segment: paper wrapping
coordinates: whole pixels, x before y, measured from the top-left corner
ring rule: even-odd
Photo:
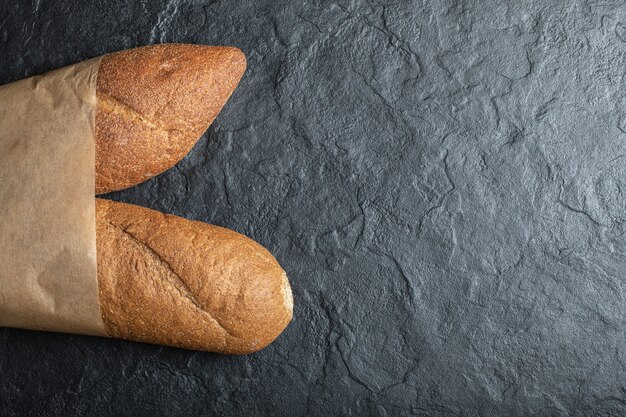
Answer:
[[[0,326],[106,336],[98,300],[95,220],[95,126],[96,80],[100,57],[42,75],[0,86]]]

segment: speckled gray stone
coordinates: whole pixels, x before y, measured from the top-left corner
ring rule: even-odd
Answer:
[[[0,416],[258,416],[414,416],[618,416],[626,413],[626,8],[620,0],[537,1],[400,1],[384,3],[369,1],[144,1],[0,0],[0,84],[113,51],[152,43],[179,42],[239,46],[248,56],[248,71],[234,95],[193,151],[176,168],[135,188],[108,197],[236,229],[268,247],[289,273],[295,296],[295,318],[284,334],[265,351],[245,357],[230,357],[105,339],[0,328]]]

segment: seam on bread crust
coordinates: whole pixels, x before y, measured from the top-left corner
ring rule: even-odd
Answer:
[[[165,134],[169,137],[173,132],[188,132],[188,134],[199,128],[198,126],[180,119],[176,126],[172,127],[160,122],[160,117],[153,117],[171,102],[171,100],[166,103],[153,114],[149,117],[133,108],[123,101],[105,92],[97,91],[98,107],[98,111],[107,111],[113,114],[122,115],[126,119],[137,119],[150,128],[161,132]],[[208,125],[204,130],[210,126],[215,117],[215,115]]]
[[[144,115],[131,107],[122,101],[107,93],[102,92],[98,92],[98,96],[99,106],[103,108],[98,110],[107,110],[112,113],[121,114],[125,116],[129,119],[138,119],[147,126],[156,130],[160,130],[164,133],[169,134],[169,130],[161,124],[149,119]]]
[[[165,259],[148,244],[135,236],[126,229],[132,225],[130,225],[125,228],[120,227],[109,221],[108,223],[137,243],[161,263],[164,267],[170,271],[172,275],[176,278],[176,282],[169,281],[179,293],[183,297],[189,300],[196,309],[207,316],[210,320],[214,322],[229,336],[233,338],[237,338],[229,330],[206,309],[198,301],[188,286],[181,277]]]

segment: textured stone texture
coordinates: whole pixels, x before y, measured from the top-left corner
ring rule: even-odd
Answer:
[[[108,1],[0,1],[0,84],[115,50],[158,42],[238,45],[247,54],[249,69],[234,96],[188,157],[168,173],[112,198],[232,228],[259,241],[273,252],[291,277],[296,304],[294,321],[276,343],[260,353],[245,357],[229,357],[105,339],[0,329],[0,416],[158,415],[177,416],[243,415],[380,415],[468,416],[481,415],[626,415],[626,81],[626,6],[618,0],[500,2],[496,1],[398,1],[386,4],[367,1]]]

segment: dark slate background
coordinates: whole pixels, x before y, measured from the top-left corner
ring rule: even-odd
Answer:
[[[626,6],[623,1],[597,0],[506,2],[461,0],[378,3],[371,1],[144,1],[0,0],[0,84],[120,49],[162,42],[238,45],[248,56],[248,69],[234,96],[188,157],[170,171],[135,188],[108,197],[232,228],[257,240],[272,251],[289,274],[295,295],[295,318],[284,334],[265,351],[245,357],[230,357],[113,340],[0,328],[0,416],[162,415],[167,416],[328,416],[332,415],[515,416],[614,416],[626,414],[626,81]]]

